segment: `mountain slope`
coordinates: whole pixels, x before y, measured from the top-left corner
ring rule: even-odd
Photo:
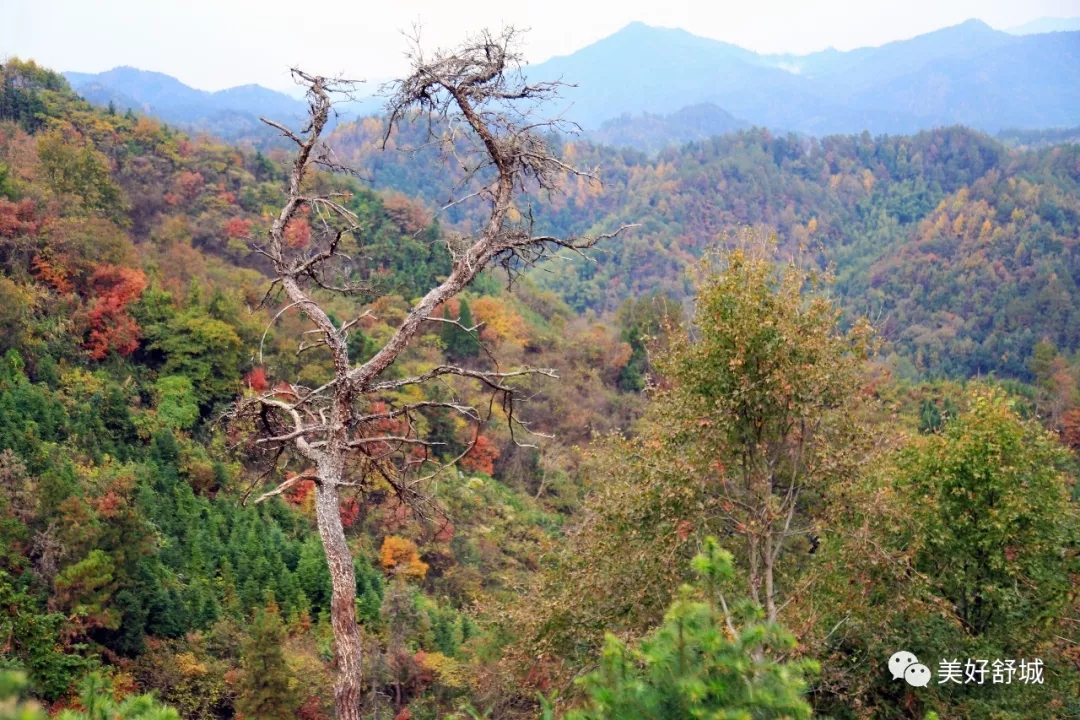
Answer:
[[[633,23],[613,35],[570,55],[552,59],[528,68],[529,77],[537,79],[560,79],[578,86],[564,88],[563,93],[568,102],[568,115],[587,129],[597,128],[603,121],[627,113],[633,115],[643,113],[668,114],[690,105],[710,103],[758,124],[788,127],[783,123],[790,113],[818,115],[826,108],[801,78],[777,67],[770,67],[756,54],[733,45],[698,37],[679,29],[654,28],[640,23]],[[789,110],[779,111],[778,97]]]
[[[975,56],[1015,42],[1016,38],[995,30],[979,20],[970,20],[963,23],[904,40],[892,42],[878,47],[859,48],[848,52],[828,51],[802,56],[782,56],[785,66],[800,68],[802,74],[815,82],[821,92],[835,99],[842,100],[853,93],[873,87],[918,70],[943,59]]]
[[[686,107],[669,115],[660,115],[645,113],[639,116],[633,116],[628,113],[603,123],[596,131],[588,133],[587,138],[593,142],[619,147],[632,147],[652,151],[671,145],[680,145],[747,128],[750,125],[710,102]]]
[[[124,689],[145,688],[189,718],[233,718],[260,610],[288,622],[288,639],[272,641],[300,677],[285,700],[305,703],[296,717],[331,718],[333,669],[328,665],[330,578],[314,526],[313,483],[265,503],[248,503],[259,460],[232,451],[245,429],[218,421],[238,396],[286,382],[323,383],[329,357],[318,346],[299,356],[295,343],[309,329],[304,315],[259,306],[270,281],[248,238],[262,235],[280,200],[289,162],[177,132],[150,118],[103,112],[78,98],[59,74],[12,59],[0,65],[0,624],[4,629],[3,668],[25,667],[30,693],[57,708],[72,706],[70,694],[86,671],[102,668]],[[483,430],[483,458],[461,457],[461,470],[430,491],[451,521],[429,531],[386,488],[342,498],[342,518],[356,562],[358,619],[364,624],[366,668],[400,661],[412,677],[450,667],[460,679],[472,654],[458,650],[481,630],[462,609],[524,585],[558,528],[578,494],[569,452],[545,462],[545,475],[535,471],[537,455],[517,445],[501,422]],[[630,352],[616,330],[580,320],[553,298],[525,291],[512,300],[489,277],[444,307],[463,318],[467,299],[489,345],[557,370],[562,381],[548,384],[549,403],[530,395],[530,418],[571,446],[585,445],[592,435],[629,426],[641,399],[615,387]],[[348,277],[371,290],[325,300],[334,318],[357,318],[348,347],[357,359],[393,333],[414,299],[450,272],[450,256],[424,211],[402,196],[381,197],[347,178],[321,178],[363,224],[363,237],[345,238]],[[374,673],[367,677],[376,715],[403,717],[400,705],[429,709],[412,717],[450,717],[462,687],[400,682]],[[444,323],[431,323],[394,364],[405,377],[446,365]],[[422,411],[424,428],[455,456],[476,437],[447,413]],[[289,245],[299,254],[320,240],[317,219],[302,212],[289,226]],[[410,584],[386,582],[399,561],[377,551],[385,544],[412,551]],[[431,389],[432,404],[481,401],[471,388]],[[487,363],[474,344],[452,363]],[[384,593],[393,601],[396,586],[401,610],[379,612]],[[40,563],[35,537],[56,549]]]
[[[1008,28],[1007,32],[1018,35],[1036,34],[1053,32],[1074,31],[1080,31],[1080,17],[1060,18],[1044,17],[1019,26]]]
[[[911,118],[908,125],[899,124],[895,129],[908,133],[926,127],[958,123],[995,132],[1007,127],[1040,128],[1075,125],[1080,118],[1080,52],[1080,32],[1027,36],[983,52],[945,57],[855,95],[851,103],[852,107],[905,108]]]

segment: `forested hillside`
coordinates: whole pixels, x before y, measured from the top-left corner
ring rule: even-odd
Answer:
[[[318,384],[328,371],[326,355],[299,355],[281,339],[303,323],[288,317],[264,334],[272,313],[253,310],[265,291],[265,267],[246,240],[263,228],[279,197],[285,167],[267,157],[185,137],[152,119],[91,109],[73,95],[60,75],[17,60],[5,64],[0,132],[0,349],[4,356],[0,393],[3,553],[0,563],[5,663],[28,670],[32,694],[52,704],[76,696],[80,676],[107,662],[117,688],[149,688],[187,717],[227,717],[263,691],[243,648],[274,649],[276,673],[304,679],[277,700],[311,718],[325,716],[330,706],[327,567],[312,524],[311,482],[271,504],[244,505],[256,478],[233,452],[219,415],[237,395],[270,388],[281,376]],[[446,309],[454,317],[484,321],[483,341],[503,354],[558,368],[567,383],[547,386],[530,404],[531,420],[560,439],[538,452],[516,448],[497,419],[438,492],[449,521],[433,528],[416,523],[385,487],[369,496],[346,498],[340,512],[356,544],[360,615],[375,646],[387,635],[376,681],[400,707],[431,687],[446,702],[463,692],[462,649],[478,630],[463,610],[533,568],[580,491],[567,477],[578,460],[575,445],[633,420],[642,400],[619,390],[631,349],[614,328],[578,318],[553,295],[526,287],[511,299],[489,278]],[[450,259],[420,206],[398,195],[385,197],[327,176],[344,191],[366,230],[365,260],[353,269],[372,292],[336,307],[342,317],[364,307],[372,312],[350,341],[361,357],[379,342],[433,277],[447,273]],[[482,363],[478,341],[434,322],[397,368],[401,374],[426,369],[449,357]],[[459,420],[435,413],[425,421],[455,454],[475,439]],[[301,249],[313,232],[307,222],[290,225],[289,240]],[[386,580],[401,563],[408,572]]]
[[[918,372],[964,377],[989,373],[1031,379],[1026,364],[1035,344],[1045,338],[1069,354],[1080,348],[1077,283],[1080,279],[1080,146],[1060,145],[1033,151],[1011,150],[981,134],[958,126],[908,137],[833,136],[817,140],[775,135],[766,130],[747,131],[667,149],[655,156],[572,142],[563,151],[582,167],[598,167],[602,185],[578,178],[550,200],[533,208],[539,227],[572,234],[634,221],[640,228],[603,246],[603,262],[569,259],[552,272],[536,272],[537,283],[554,290],[576,310],[614,311],[628,297],[658,291],[684,298],[689,291],[685,271],[717,238],[747,225],[776,234],[782,247],[822,267],[833,266],[838,278],[836,288],[847,310],[878,319],[909,375]],[[419,137],[400,136],[390,154],[376,150],[381,124],[371,119],[338,130],[335,145],[369,173],[374,185],[420,196],[436,207],[445,202],[456,179],[451,169],[441,176],[414,171],[418,163],[432,160],[400,149],[420,146]],[[446,215],[450,223],[470,220],[452,211]]]
[[[547,150],[533,134],[472,144],[513,180],[507,238],[537,231],[575,237],[636,225],[565,258],[494,253],[496,265],[432,307],[345,424],[358,435],[331,518],[342,527],[355,579],[354,611],[362,649],[360,716],[367,718],[673,718],[692,717],[981,718],[1068,717],[1080,712],[1078,461],[1080,446],[1080,257],[1080,148],[1064,145],[1021,151],[962,127],[905,137],[833,136],[818,141],[750,130],[649,153],[549,138],[559,161],[516,177],[506,161],[522,136],[533,154]],[[461,176],[430,147],[418,152],[427,118],[406,113],[381,150],[385,121],[371,118],[336,130],[330,141],[359,177],[317,169],[297,181],[304,141],[263,154],[184,134],[147,115],[96,108],[78,97],[60,74],[13,58],[0,69],[0,717],[247,719],[341,718],[341,614],[324,545],[323,483],[301,441],[310,423],[332,428],[304,392],[343,385],[340,352],[364,366],[388,347],[432,289],[459,275],[498,202],[487,197],[446,208]],[[936,669],[940,658],[1040,659],[1041,682],[910,686],[889,676],[888,657],[902,649]],[[460,65],[490,67],[509,42],[475,45]],[[330,246],[337,274],[294,273]],[[276,291],[299,276],[312,303],[286,302]],[[405,487],[382,461],[393,453],[420,480]],[[599,167],[602,181],[547,169]],[[402,83],[422,108],[438,94]],[[354,230],[335,235],[327,207]]]

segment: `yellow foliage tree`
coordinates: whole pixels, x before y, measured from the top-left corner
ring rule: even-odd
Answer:
[[[472,312],[477,321],[482,323],[481,337],[484,341],[496,343],[503,341],[507,341],[521,347],[528,338],[528,330],[521,316],[511,307],[504,302],[494,297],[486,296],[475,301],[471,306]]]
[[[386,536],[384,540],[380,552],[380,562],[386,571],[420,579],[426,575],[428,565],[420,559],[417,546],[412,540],[395,536]]]

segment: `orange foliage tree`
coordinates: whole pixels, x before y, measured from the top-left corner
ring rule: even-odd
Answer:
[[[417,546],[412,540],[395,536],[387,536],[384,540],[380,552],[380,563],[386,571],[420,579],[424,577],[429,566],[420,559]]]
[[[1069,447],[1076,451],[1080,451],[1080,408],[1073,408],[1066,412],[1063,417],[1061,424],[1061,433],[1062,441]]]
[[[307,246],[311,240],[311,227],[307,220],[303,218],[296,218],[286,226],[284,234],[285,244],[291,248],[302,248]]]

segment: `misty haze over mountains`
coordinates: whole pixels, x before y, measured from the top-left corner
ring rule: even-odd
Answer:
[[[1031,129],[1080,126],[1080,31],[1074,30],[1080,19],[1042,19],[1004,33],[976,19],[900,42],[843,52],[831,49],[806,55],[764,55],[677,29],[656,28],[637,22],[583,49],[526,68],[529,78],[559,79],[577,86],[562,89],[566,103],[559,110],[599,142],[650,149],[690,141],[754,125],[814,135],[845,133],[909,133],[937,126],[961,124],[995,134],[1005,128]],[[192,89],[171,76],[127,67],[98,74],[65,73],[74,88],[92,102],[139,110],[187,128],[206,131],[230,140],[267,137],[259,115],[290,121],[303,115],[305,103],[284,93],[250,84],[213,93]],[[350,117],[378,113],[381,104],[376,97],[343,108]]]

